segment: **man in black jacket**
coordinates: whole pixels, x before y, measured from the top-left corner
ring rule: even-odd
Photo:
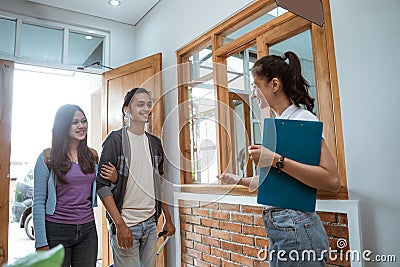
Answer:
[[[129,126],[124,127],[109,134],[103,144],[102,152],[99,164],[99,173],[97,177],[97,192],[107,211],[107,218],[109,222],[110,241],[113,252],[114,266],[142,266],[155,267],[155,248],[157,239],[156,230],[156,224],[159,216],[163,213],[165,220],[164,229],[169,237],[175,233],[175,228],[170,216],[166,203],[162,201],[163,167],[164,155],[161,140],[145,131],[145,125],[149,120],[152,103],[150,94],[145,88],[134,88],[125,95],[122,111],[124,116],[129,122]]]

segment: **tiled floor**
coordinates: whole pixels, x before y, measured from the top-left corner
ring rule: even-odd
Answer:
[[[34,243],[34,241],[28,238],[25,232],[24,228],[20,228],[18,223],[9,223],[9,242],[8,259],[8,263],[12,263],[18,259],[23,257],[31,253],[35,252]]]

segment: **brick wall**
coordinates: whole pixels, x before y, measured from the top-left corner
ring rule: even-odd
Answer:
[[[266,257],[264,251],[268,247],[269,241],[265,231],[261,215],[262,209],[259,207],[215,202],[211,203],[199,201],[180,200],[179,205],[180,218],[181,252],[182,267],[201,266],[209,267],[220,266],[232,267],[239,266],[248,266],[257,267],[268,266],[267,261],[260,260],[257,256]],[[332,249],[338,249],[337,244],[339,239],[344,238],[347,245],[344,249],[348,251],[348,237],[347,218],[346,214],[319,212],[318,214],[323,222],[329,238],[329,244]],[[345,261],[345,257],[341,258],[338,252],[336,260],[330,260],[328,266],[350,266],[350,263]]]

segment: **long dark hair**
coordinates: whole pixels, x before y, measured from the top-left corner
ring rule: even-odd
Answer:
[[[50,156],[50,161],[49,166],[53,171],[58,181],[64,184],[66,183],[64,177],[71,167],[71,162],[69,156],[69,132],[74,115],[76,111],[80,111],[86,118],[86,115],[80,107],[76,105],[67,104],[62,106],[57,110],[54,121],[52,132],[52,146]],[[84,174],[95,172],[95,164],[96,160],[95,157],[89,149],[87,145],[87,135],[84,139],[80,141],[78,147],[78,159],[80,167]]]
[[[304,105],[306,109],[313,113],[314,103],[314,99],[309,94],[309,84],[301,74],[301,65],[299,59],[295,53],[288,51],[281,56],[271,55],[263,57],[256,61],[251,70],[252,75],[262,78],[266,78],[266,82],[270,82],[274,78],[280,78],[283,84],[283,88],[285,93],[296,106]],[[288,60],[288,63],[285,61]]]

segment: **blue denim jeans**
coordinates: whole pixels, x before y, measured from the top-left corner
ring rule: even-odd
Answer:
[[[156,219],[154,215],[148,219],[134,226],[129,227],[132,233],[133,239],[133,247],[129,249],[123,249],[119,248],[117,242],[116,235],[110,235],[110,241],[113,253],[113,259],[115,267],[155,267],[156,257],[156,243],[157,239],[156,234]]]
[[[77,224],[63,224],[46,221],[46,234],[49,247],[52,248],[59,244],[64,245],[65,255],[62,267],[76,266],[77,267],[95,267],[96,265],[98,248],[98,237],[97,235],[95,221],[83,224],[75,225]]]
[[[309,267],[320,266],[326,266],[328,254],[328,238],[319,216],[314,212],[301,212],[288,209],[271,208],[263,211],[263,219],[270,242],[268,250],[268,255],[270,267],[281,266],[305,266]]]

